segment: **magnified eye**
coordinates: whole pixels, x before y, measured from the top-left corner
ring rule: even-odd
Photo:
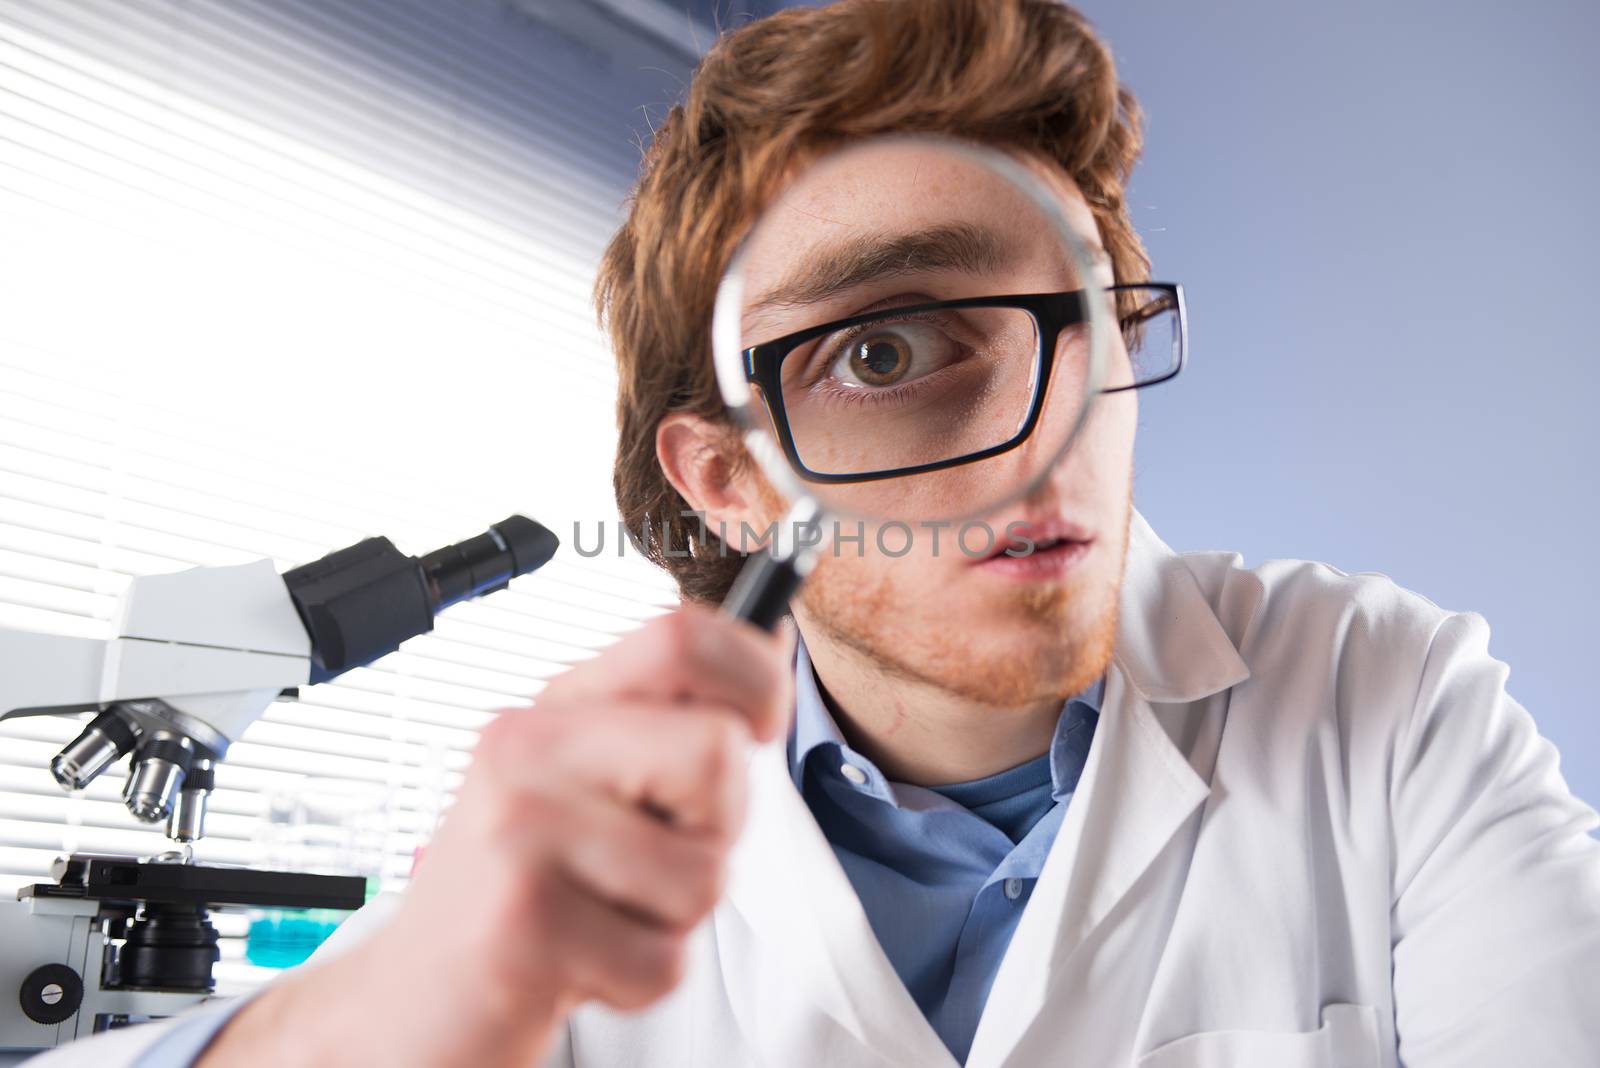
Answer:
[[[876,337],[854,343],[851,347],[848,358],[851,372],[861,381],[870,385],[890,385],[904,377],[912,366],[912,354],[909,346],[903,339],[895,338]]]
[[[903,322],[894,324],[876,324],[866,332],[850,339],[825,375],[845,387],[884,387],[893,386],[932,374],[960,358],[960,345],[940,330],[926,323]]]

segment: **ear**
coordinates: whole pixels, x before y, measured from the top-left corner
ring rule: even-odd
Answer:
[[[703,513],[710,529],[726,532],[731,548],[750,552],[739,533],[747,527],[757,532],[780,517],[785,503],[749,458],[734,431],[726,425],[688,412],[671,412],[661,420],[656,429],[656,455],[666,477],[691,508]]]

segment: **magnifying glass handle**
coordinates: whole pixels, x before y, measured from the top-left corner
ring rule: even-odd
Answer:
[[[810,572],[822,543],[822,511],[815,501],[801,500],[792,507],[770,550],[752,554],[735,581],[722,605],[723,611],[736,618],[743,619],[769,632],[774,631],[787,611],[790,600]],[[792,537],[787,544],[782,537],[783,528],[792,531]]]
[[[782,557],[763,552],[752,556],[742,569],[721,607],[730,616],[748,621],[769,632],[776,630],[779,622],[787,612],[790,598],[798,589],[804,578],[792,557]]]

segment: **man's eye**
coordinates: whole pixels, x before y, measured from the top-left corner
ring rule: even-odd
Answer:
[[[890,387],[931,374],[954,362],[959,356],[959,346],[950,337],[931,325],[907,322],[888,327],[880,326],[849,340],[825,376],[846,387]]]
[[[852,344],[847,357],[850,373],[864,384],[880,386],[893,384],[903,378],[912,366],[912,353],[910,344],[898,337],[873,337]]]

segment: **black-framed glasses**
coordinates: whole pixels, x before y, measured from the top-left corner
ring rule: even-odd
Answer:
[[[932,302],[868,312],[800,330],[744,350],[746,377],[761,392],[786,458],[802,479],[823,483],[862,482],[934,471],[987,458],[1022,446],[1039,426],[1046,402],[1074,417],[1086,401],[1089,364],[1087,295],[1079,291],[990,296]],[[1182,287],[1178,283],[1144,282],[1103,287],[1120,328],[1121,347],[1114,346],[1100,395],[1141,388],[1174,378],[1186,363],[1186,316]]]

